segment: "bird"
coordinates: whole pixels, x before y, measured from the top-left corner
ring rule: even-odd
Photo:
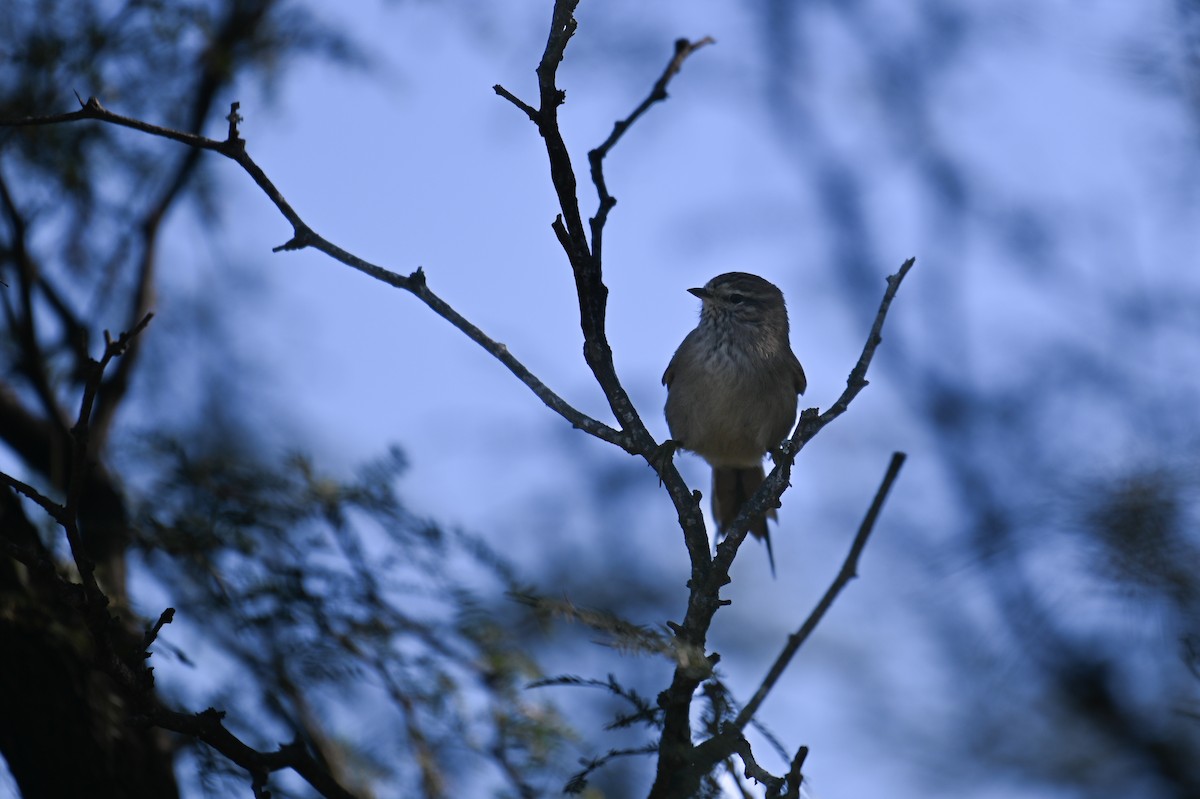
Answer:
[[[719,533],[723,533],[765,478],[762,458],[781,443],[795,423],[799,396],[808,388],[804,369],[791,348],[787,312],[782,290],[766,279],[746,272],[729,272],[714,277],[702,287],[687,290],[702,301],[699,323],[678,346],[661,379],[668,391],[665,414],[673,446],[696,453],[712,466],[712,511]],[[766,544],[772,575],[776,568],[766,517],[777,518],[773,508],[766,515],[753,521],[748,531]]]

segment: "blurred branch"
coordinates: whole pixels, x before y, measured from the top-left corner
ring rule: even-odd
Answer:
[[[107,614],[104,608],[108,603],[94,576],[94,565],[85,550],[79,526],[79,514],[80,502],[91,461],[89,445],[93,408],[105,369],[112,360],[122,355],[133,341],[148,325],[153,315],[147,313],[138,324],[113,341],[105,330],[105,349],[99,361],[92,361],[89,365],[91,371],[86,381],[78,418],[71,431],[72,453],[65,502],[61,516],[55,517],[64,530],[92,612],[89,616],[99,613]]]
[[[278,0],[258,0],[254,2],[231,3],[228,7],[210,42],[196,57],[196,71],[199,76],[188,113],[187,129],[197,136],[208,119],[219,92],[230,82],[227,57],[217,56],[236,52],[255,36],[261,35],[265,20]],[[150,311],[157,263],[157,240],[163,219],[187,186],[200,161],[199,149],[189,149],[179,158],[163,190],[150,204],[137,226],[141,233],[141,255],[137,269],[137,278],[130,294],[127,324],[131,326]],[[130,383],[131,376],[138,361],[139,347],[136,339],[125,355],[116,365],[99,392],[93,426],[96,436],[103,442]]]
[[[13,309],[6,300],[5,307],[9,322],[21,349],[19,368],[29,379],[48,419],[54,426],[52,434],[66,438],[66,414],[55,397],[47,370],[48,360],[43,351],[37,328],[34,290],[42,281],[40,272],[26,245],[27,233],[26,222],[8,188],[7,182],[0,176],[0,199],[13,234],[11,257],[17,264],[17,289],[21,309]]]
[[[260,752],[246,744],[222,725],[223,713],[211,708],[195,715],[164,708],[153,692],[154,680],[152,670],[145,665],[149,649],[164,625],[173,621],[174,609],[166,609],[134,647],[116,637],[121,628],[108,610],[109,600],[96,581],[93,565],[84,548],[78,522],[80,497],[91,463],[87,448],[92,414],[105,369],[113,359],[121,356],[149,323],[153,315],[147,314],[131,329],[112,340],[106,332],[106,347],[100,359],[91,361],[78,418],[71,430],[73,444],[65,505],[56,505],[35,489],[1,472],[0,481],[40,505],[64,529],[81,584],[76,584],[59,578],[52,583],[65,604],[80,609],[96,650],[96,666],[109,676],[129,701],[131,713],[143,722],[201,739],[251,774],[256,795],[265,796],[266,777],[273,771],[291,767],[323,796],[350,799],[353,795],[344,789],[318,764],[300,743],[285,744],[274,752]],[[51,568],[47,562],[4,538],[6,554],[40,570]]]
[[[632,756],[653,754],[657,750],[657,746],[653,744],[648,744],[643,746],[618,749],[612,749],[598,758],[584,758],[579,762],[585,768],[573,776],[562,790],[567,794],[581,794],[587,786],[587,779],[591,773],[614,759]]]
[[[31,486],[4,473],[0,473],[0,482],[31,500],[40,507],[54,520],[61,523],[65,518],[65,508],[46,497]]]
[[[254,749],[228,730],[223,724],[224,713],[211,708],[195,714],[177,712],[155,705],[146,716],[146,720],[159,727],[197,738],[203,741],[252,775],[256,794],[263,797],[266,778],[271,772],[292,769],[307,782],[321,795],[330,799],[354,799],[354,795],[341,786],[312,757],[302,743],[295,741],[282,745],[274,752],[265,752]]]

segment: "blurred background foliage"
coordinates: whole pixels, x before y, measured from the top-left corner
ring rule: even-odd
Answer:
[[[680,209],[657,209],[682,261],[703,261],[707,249],[753,259],[759,238],[784,242],[787,293],[805,362],[844,375],[887,275],[909,254],[919,262],[893,313],[867,397],[812,456],[829,469],[799,481],[785,505],[816,565],[840,554],[873,481],[887,449],[906,448],[912,459],[858,582],[807,649],[798,685],[758,734],[788,750],[809,742],[817,796],[857,795],[877,772],[892,796],[1200,796],[1200,619],[1197,615],[1197,411],[1200,404],[1200,271],[1197,267],[1200,2],[1090,4],[760,0],[720,12],[731,30],[697,30],[686,8],[584,2],[568,63],[570,108],[586,105],[598,85],[619,94],[621,114],[644,94],[676,36],[709,33],[736,52],[731,73],[697,58],[647,127],[715,99],[770,140],[774,182],[748,203],[680,185]],[[653,712],[604,732],[664,686],[671,663],[629,654],[601,623],[564,608],[593,608],[655,629],[680,613],[684,568],[679,541],[664,559],[631,557],[628,542],[665,537],[645,508],[661,500],[645,470],[606,458],[573,430],[540,445],[557,481],[492,530],[461,531],[408,509],[403,457],[394,451],[358,470],[321,465],[328,442],[291,417],[294,399],[270,392],[271,360],[311,356],[301,331],[266,353],[247,343],[250,317],[269,317],[273,298],[256,262],[221,265],[222,291],[171,284],[167,216],[184,216],[211,241],[236,228],[230,196],[254,191],[248,181],[219,181],[216,159],[109,126],[69,125],[0,131],[1,435],[4,469],[52,492],[62,489],[66,432],[76,411],[86,354],[174,291],[173,308],[111,372],[101,393],[83,523],[106,585],[135,629],[170,604],[180,612],[155,646],[163,694],[187,708],[225,707],[233,729],[264,749],[297,736],[363,795],[554,795],[584,759],[645,745]],[[384,51],[360,42],[354,14],[282,0],[15,0],[0,18],[0,112],[5,118],[65,111],[73,87],[122,113],[217,136],[230,101],[249,91],[269,100],[307,63],[336,64],[336,82],[391,80]],[[103,681],[88,675],[86,643],[35,580],[6,560],[0,576],[0,752],[30,797],[108,775],[114,796],[245,792],[246,778],[205,747],[129,727]],[[706,708],[714,718],[751,692],[767,660],[806,609],[806,595],[739,594],[714,642],[725,658]],[[446,2],[389,4],[397,26],[414,14],[433,14],[487,54],[533,67],[536,51],[511,52],[514,31],[543,30],[550,8]],[[4,536],[63,555],[63,543],[32,508],[6,493],[0,511]],[[589,776],[596,796],[644,793],[652,759],[620,757]],[[621,215],[665,175],[621,175],[621,201],[609,229],[631,223]],[[80,766],[43,783],[46,752],[75,751]],[[689,169],[704,174],[745,153],[708,153]],[[512,594],[566,597],[532,615]],[[471,472],[458,488],[466,503],[490,476]],[[807,561],[798,567],[817,592],[829,577]],[[608,270],[619,289],[621,242],[612,239]],[[281,774],[272,788],[299,796],[306,788]],[[634,389],[648,420],[661,397]],[[401,391],[438,391],[418,378]],[[531,157],[526,180],[546,180]]]

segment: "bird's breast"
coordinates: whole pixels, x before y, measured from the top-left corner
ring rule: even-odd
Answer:
[[[676,364],[673,380],[668,393],[666,416],[673,438],[714,465],[744,467],[760,464],[764,454],[787,435],[795,418],[797,399],[790,373],[782,359],[764,358],[742,348],[717,345],[694,351],[695,356]]]

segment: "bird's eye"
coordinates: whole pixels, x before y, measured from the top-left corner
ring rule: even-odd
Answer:
[[[741,304],[745,299],[743,295],[735,293],[728,296],[729,301],[734,304]]]

